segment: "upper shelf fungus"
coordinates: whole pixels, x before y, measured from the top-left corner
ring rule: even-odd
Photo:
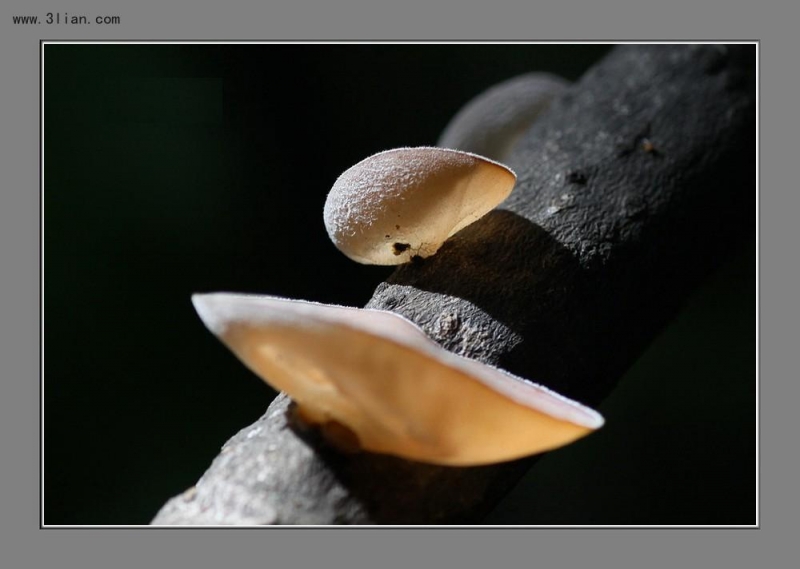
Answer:
[[[370,156],[348,169],[337,179],[329,193],[324,208],[324,220],[329,236],[338,249],[355,261],[367,264],[395,265],[407,262],[415,258],[432,256],[449,237],[487,213],[504,200],[513,189],[516,179],[515,173],[502,164],[468,152],[431,147],[393,149]]]
[[[603,418],[596,412],[545,388],[489,366],[454,354],[435,344],[417,325],[394,313],[376,310],[350,308],[270,297],[218,293],[193,296],[193,303],[204,324],[253,371],[272,386],[287,393],[298,405],[304,420],[347,434],[347,446],[428,463],[465,466],[501,462],[545,451],[570,443],[603,425]]]

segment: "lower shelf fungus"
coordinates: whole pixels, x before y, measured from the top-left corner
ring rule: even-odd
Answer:
[[[265,296],[218,293],[193,296],[193,303],[202,321],[245,365],[272,386],[287,393],[297,403],[297,416],[306,425],[321,425],[322,436],[342,452],[370,451],[428,463],[456,466],[480,465],[510,460],[560,447],[601,428],[604,419],[595,411],[539,385],[477,361],[453,354],[436,344],[414,323],[396,314],[385,311],[344,307]]]

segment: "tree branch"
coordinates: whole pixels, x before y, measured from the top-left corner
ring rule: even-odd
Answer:
[[[419,324],[435,340],[452,351],[506,369],[592,406],[600,402],[697,285],[725,256],[754,235],[753,194],[755,175],[755,50],[753,46],[619,46],[562,95],[518,143],[507,162],[519,174],[517,187],[502,207],[452,237],[433,258],[400,267],[375,292],[367,307],[396,311]],[[232,438],[194,488],[168,502],[153,520],[154,524],[430,524],[475,523],[503,496],[536,458],[476,468],[439,467],[370,454],[342,455],[328,449],[314,432],[301,432],[287,423],[288,399],[280,395],[261,419]]]

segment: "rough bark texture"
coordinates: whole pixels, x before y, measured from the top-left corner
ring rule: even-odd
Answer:
[[[517,145],[508,162],[518,175],[518,186],[502,207],[454,236],[434,257],[401,267],[377,289],[368,306],[396,311],[416,322],[446,348],[534,380],[590,405],[597,405],[678,308],[696,284],[745,239],[754,236],[755,128],[755,50],[753,46],[625,46],[616,49],[559,98]],[[372,455],[340,455],[326,448],[314,432],[301,432],[286,423],[287,398],[279,397],[260,420],[232,438],[194,488],[168,502],[152,522],[158,524],[441,524],[478,522],[531,464],[533,459],[476,468],[446,468]]]

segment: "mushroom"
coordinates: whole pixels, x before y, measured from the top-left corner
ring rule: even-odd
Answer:
[[[348,169],[337,179],[329,193],[324,208],[325,225],[332,242],[349,258],[365,264],[394,265],[433,255],[449,237],[486,214],[506,198],[513,189],[516,179],[515,173],[503,165],[478,155],[461,151],[431,147],[393,149],[370,156]]]
[[[476,153],[498,161],[506,160],[513,146],[529,127],[550,105],[551,101],[565,89],[569,82],[559,77],[546,73],[528,73],[503,81],[481,93],[466,104],[451,120],[443,131],[437,143],[441,147],[454,148]]]
[[[480,362],[459,356],[440,347],[412,322],[396,314],[380,310],[360,309],[263,296],[217,293],[192,296],[193,304],[204,323],[244,364],[272,386],[287,393],[299,407],[299,415],[308,423],[316,424],[350,450],[359,449],[429,463],[464,466],[501,462],[563,446],[602,426],[603,418],[596,412],[550,390]]]

